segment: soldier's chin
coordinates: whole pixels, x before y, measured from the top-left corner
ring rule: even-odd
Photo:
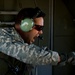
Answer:
[[[31,44],[36,40],[32,39],[34,40],[30,41],[30,45]]]
[[[32,42],[28,40],[26,41],[24,42],[30,44],[32,43]]]

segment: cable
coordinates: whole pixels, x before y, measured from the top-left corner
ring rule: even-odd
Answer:
[[[20,8],[22,9],[22,4],[20,0],[17,0],[17,2]]]
[[[34,0],[35,7],[37,7],[37,3],[36,0]]]

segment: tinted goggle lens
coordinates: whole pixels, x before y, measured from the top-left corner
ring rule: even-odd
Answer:
[[[44,26],[37,25],[36,24],[34,28],[39,31],[43,30]]]

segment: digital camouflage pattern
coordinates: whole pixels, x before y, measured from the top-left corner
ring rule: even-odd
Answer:
[[[30,44],[30,45],[24,42],[23,40],[19,35],[14,28],[2,28],[4,29],[0,28],[0,52],[1,52],[9,56],[16,58],[16,59],[28,64],[37,65],[44,65],[49,64],[56,65],[58,62],[59,56],[57,52],[50,50],[46,47],[43,47],[41,48],[33,44]]]

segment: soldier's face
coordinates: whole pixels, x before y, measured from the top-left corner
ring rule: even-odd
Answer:
[[[40,18],[35,18],[34,21],[35,24],[33,28],[31,28],[33,29],[27,32],[25,32],[21,31],[21,29],[18,31],[21,36],[25,42],[29,44],[33,43],[38,36],[42,34],[43,34],[43,33],[42,29],[44,25],[44,21],[43,17],[38,17]]]

